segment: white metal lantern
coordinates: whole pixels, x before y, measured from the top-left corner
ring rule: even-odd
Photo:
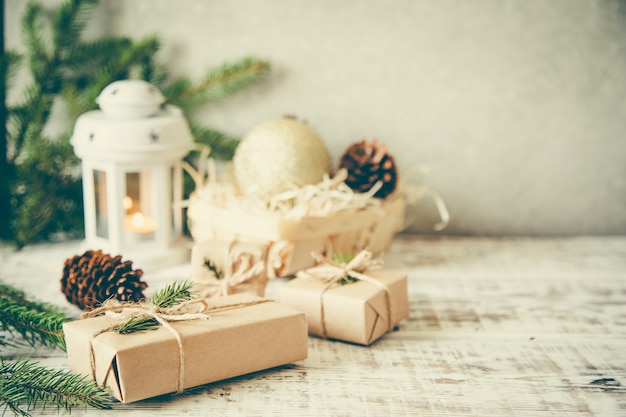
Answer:
[[[101,110],[90,111],[80,116],[76,122],[71,140],[75,153],[82,161],[85,220],[85,240],[83,244],[86,249],[101,249],[106,253],[123,256],[144,269],[180,263],[189,258],[189,244],[183,233],[182,200],[182,159],[192,148],[193,140],[186,120],[178,108],[171,106],[163,106],[164,98],[159,90],[150,83],[139,80],[124,80],[114,82],[105,88],[96,100]]]

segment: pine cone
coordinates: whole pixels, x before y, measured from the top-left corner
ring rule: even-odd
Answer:
[[[65,261],[61,283],[61,289],[68,301],[83,310],[93,309],[108,299],[115,299],[121,301],[139,302],[145,298],[142,291],[147,288],[147,284],[140,280],[144,272],[140,269],[133,270],[131,261],[121,262],[121,256],[112,257],[108,254],[104,254],[101,250],[96,251],[88,250],[83,255],[74,257]]]
[[[371,142],[363,141],[354,143],[347,149],[341,158],[339,164],[339,169],[346,168],[348,176],[345,182],[352,190],[359,192],[368,192],[378,181],[382,181],[382,186],[373,196],[381,199],[385,198],[395,190],[397,182],[397,172],[393,156],[387,152],[387,147],[373,139]]]

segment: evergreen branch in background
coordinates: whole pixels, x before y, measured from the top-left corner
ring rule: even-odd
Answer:
[[[170,103],[180,107],[184,111],[188,111],[199,106],[218,100],[250,86],[267,76],[270,70],[270,66],[268,62],[251,57],[247,57],[233,63],[227,63],[219,67],[210,70],[200,84],[194,85],[187,79],[181,79],[163,92]]]
[[[0,73],[3,74],[6,85],[7,90],[13,85],[12,82],[14,81],[20,65],[24,57],[14,51],[5,51],[0,58]]]
[[[0,298],[8,299],[12,302],[23,306],[34,311],[53,314],[62,314],[61,309],[53,304],[32,300],[25,292],[7,284],[0,282]]]
[[[0,328],[7,331],[19,333],[32,347],[40,344],[46,346],[54,346],[65,350],[65,342],[62,327],[63,323],[69,320],[59,309],[49,304],[29,298],[25,293],[14,287],[0,282]]]
[[[153,294],[148,301],[148,304],[162,308],[168,308],[189,300],[191,299],[192,294],[191,290],[193,283],[189,281],[175,281],[159,291]],[[160,325],[156,319],[152,318],[133,318],[125,323],[113,329],[119,333],[130,333],[140,331],[157,329]]]
[[[108,38],[85,42],[78,43],[72,48],[71,52],[64,61],[65,67],[65,76],[67,80],[72,81],[81,89],[87,87],[84,83],[100,70],[101,66],[108,64],[110,57],[116,56],[124,50],[130,47],[132,42],[129,38],[121,37],[119,38]]]
[[[36,241],[38,236],[52,236],[59,230],[65,230],[66,237],[73,238],[78,238],[82,236],[83,218],[75,214],[83,211],[83,202],[81,190],[81,179],[72,173],[70,168],[78,163],[68,139],[63,140],[50,140],[40,141],[36,149],[28,153],[21,163],[15,167],[16,171],[15,189],[13,195],[14,205],[21,209],[15,211],[11,219],[16,239],[20,242]],[[54,198],[47,197],[52,193]],[[43,159],[46,163],[42,164]]]
[[[73,0],[61,4],[58,9],[53,19],[52,23],[54,44],[59,46],[72,45],[79,43],[81,35],[88,22],[94,7],[97,3],[97,0],[85,0],[81,1]]]
[[[81,93],[83,102],[81,113],[90,110],[97,108],[96,99],[102,90],[111,82],[129,77],[132,68],[139,66],[143,63],[147,57],[155,55],[160,47],[160,43],[156,36],[149,36],[135,43],[132,43],[121,51],[118,56],[113,56],[108,58],[108,62],[98,71],[90,82]],[[77,118],[80,114],[69,114],[73,118]]]
[[[232,136],[230,136],[218,131],[200,126],[194,123],[190,123],[190,129],[197,143],[207,145],[211,148],[211,157],[218,160],[231,160],[239,143],[239,139]]]
[[[44,408],[50,406],[56,407],[57,411],[64,410],[70,413],[74,407],[81,406],[99,409],[111,409],[112,401],[108,393],[94,382],[82,376],[41,366],[34,362],[22,359],[10,362],[6,362],[0,358],[0,407],[4,406],[3,414],[8,410],[19,416],[30,416],[29,412],[38,407]]]
[[[45,46],[45,42],[43,37],[44,21],[43,17],[44,11],[40,3],[29,2],[26,7],[21,22],[22,35],[28,51],[29,64],[32,70],[38,68],[40,62],[47,60],[47,54]],[[38,74],[41,71],[33,71],[34,74]]]

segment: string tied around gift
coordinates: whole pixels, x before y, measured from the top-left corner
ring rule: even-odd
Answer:
[[[233,289],[244,283],[251,283],[252,279],[262,273],[265,268],[265,263],[261,258],[255,261],[256,257],[251,253],[235,249],[237,242],[236,238],[229,244],[224,271],[217,277],[217,281],[212,280],[204,283],[212,288],[211,296],[216,296],[220,297],[230,295]]]
[[[232,289],[240,285],[249,281],[254,277],[263,272],[265,265],[263,261],[261,260],[254,262],[254,257],[252,254],[244,252],[237,253],[229,253],[227,261],[227,267],[224,275],[219,281],[218,296],[225,296],[231,294]]]
[[[388,332],[393,328],[392,310],[389,287],[381,281],[367,275],[368,271],[382,267],[383,263],[380,258],[374,258],[371,251],[364,249],[359,252],[348,263],[342,263],[336,262],[317,252],[312,252],[311,256],[318,262],[317,266],[298,272],[298,277],[307,277],[317,279],[322,281],[326,284],[323,289],[320,295],[320,318],[322,330],[322,335],[325,339],[327,335],[325,320],[323,297],[326,291],[344,279],[345,285],[349,285],[351,282],[349,278],[370,283],[380,287],[384,290],[387,310]]]
[[[120,320],[113,325],[98,331],[91,336],[90,343],[90,358],[91,376],[95,381],[95,356],[93,346],[93,341],[98,335],[112,330],[130,320],[135,319],[152,318],[172,334],[177,340],[179,356],[179,378],[177,384],[177,393],[182,392],[184,387],[184,377],[185,373],[184,364],[185,358],[181,334],[170,324],[172,322],[205,319],[211,318],[206,312],[208,307],[205,299],[193,299],[185,301],[170,307],[161,307],[145,303],[123,302],[113,299],[108,299],[101,306],[81,315],[83,319],[94,317],[102,314]]]

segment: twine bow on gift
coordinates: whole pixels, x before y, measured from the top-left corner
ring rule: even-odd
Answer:
[[[170,307],[161,307],[149,304],[126,302],[121,302],[110,298],[97,308],[81,315],[83,319],[94,317],[103,314],[119,320],[113,325],[98,331],[90,337],[90,356],[91,376],[95,381],[95,355],[93,345],[93,341],[98,335],[115,329],[122,324],[132,320],[136,320],[152,318],[176,337],[179,349],[179,379],[177,383],[177,394],[184,390],[184,377],[185,373],[184,364],[184,352],[181,334],[169,323],[174,322],[211,318],[206,312],[208,303],[203,299],[192,299]]]
[[[320,295],[320,318],[322,330],[322,335],[325,339],[327,336],[324,313],[323,295],[333,286],[339,283],[347,285],[353,282],[349,279],[364,281],[380,287],[384,290],[387,309],[388,332],[393,328],[392,314],[389,287],[384,283],[365,274],[370,270],[382,267],[382,260],[378,259],[372,259],[372,253],[367,250],[362,250],[346,264],[336,262],[314,251],[310,254],[315,258],[319,265],[305,270],[298,273],[298,277],[307,277],[317,279],[322,281],[326,284]]]
[[[263,260],[255,262],[252,254],[244,252],[235,253],[231,250],[229,252],[226,264],[226,268],[222,276],[217,281],[205,282],[211,289],[211,296],[216,296],[220,297],[232,294],[234,289],[240,285],[246,283],[263,272],[265,267]]]

